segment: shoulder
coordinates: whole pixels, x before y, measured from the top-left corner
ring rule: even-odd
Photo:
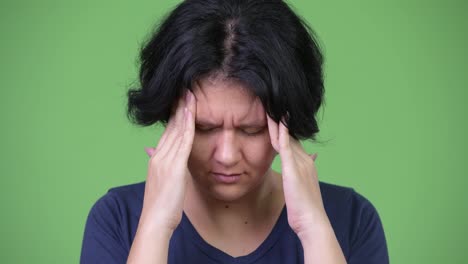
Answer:
[[[367,207],[373,207],[372,203],[363,195],[355,190],[354,188],[350,187],[333,184],[320,181],[319,183],[320,187],[320,192],[322,193],[322,197],[325,202],[330,205],[342,205],[352,203],[362,206]]]
[[[132,211],[136,211],[141,210],[143,200],[144,192],[144,188],[145,182],[137,183],[113,187],[107,190],[105,194],[101,195],[93,205],[90,211],[90,215],[102,215],[107,217],[111,217],[115,219],[119,216],[122,217],[123,214]]]
[[[359,225],[366,221],[380,221],[377,210],[371,201],[353,188],[349,187],[332,184],[330,183],[320,182],[320,188],[325,209],[332,223],[337,226],[337,228],[341,227],[350,230],[349,225]]]
[[[322,197],[325,207],[331,211],[335,209],[343,209],[342,207],[348,208],[350,209],[367,208],[367,210],[375,210],[375,208],[371,202],[363,195],[358,192],[352,187],[342,186],[334,184],[319,181],[319,184]],[[352,206],[352,208],[348,207]]]
[[[351,196],[354,189],[350,187],[342,186],[325,182],[319,180],[319,184],[322,195],[325,198],[330,198],[345,199],[350,197],[348,196]]]
[[[88,262],[97,263],[124,263],[134,238],[141,211],[144,192],[144,183],[135,183],[111,188],[94,203],[90,210],[86,221],[82,244],[82,249],[80,258],[82,263]]]
[[[129,247],[135,234],[142,208],[144,192],[145,182],[131,184],[113,187],[107,190],[92,206],[89,212],[86,223],[86,233],[94,234],[94,236],[119,238],[118,240],[127,247]]]
[[[97,207],[99,208],[105,206],[109,207],[122,206],[126,206],[137,204],[143,201],[144,194],[145,182],[141,182],[137,183],[130,184],[113,187],[108,189],[107,192],[100,197],[98,199],[93,206],[93,208]]]
[[[140,212],[142,207],[145,186],[145,182],[135,183],[126,185],[116,186],[108,189],[106,193],[99,198],[92,207],[91,212],[98,213],[108,213],[112,212],[111,217],[119,219],[117,218],[126,217],[125,214],[136,214]]]
[[[371,263],[388,263],[388,255],[385,235],[381,219],[376,208],[370,200],[363,195],[359,193],[353,188],[322,182],[320,182],[320,188],[325,209],[337,237],[344,251],[345,255],[354,260],[363,259],[375,259],[379,262],[368,262]]]
[[[115,196],[120,198],[121,199],[126,201],[133,200],[143,200],[145,187],[145,182],[140,182],[136,183],[113,187],[108,190],[108,194],[111,196]]]

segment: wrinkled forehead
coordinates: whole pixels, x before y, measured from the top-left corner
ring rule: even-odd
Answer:
[[[239,81],[230,79],[210,77],[198,80],[195,84],[193,91],[197,102],[197,108],[196,121],[205,121],[217,124],[232,120],[235,125],[251,125],[266,122],[265,112],[262,104],[259,98],[243,83]]]

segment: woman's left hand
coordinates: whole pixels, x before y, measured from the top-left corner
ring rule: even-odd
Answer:
[[[290,136],[288,129],[282,122],[277,123],[267,115],[269,132],[273,148],[280,154],[282,171],[283,188],[288,215],[288,221],[290,226],[298,236],[312,232],[314,228],[319,228],[323,225],[329,224],[322,200],[315,163],[316,154],[310,155],[306,153],[299,141]]]

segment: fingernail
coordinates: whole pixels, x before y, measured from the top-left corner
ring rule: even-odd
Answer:
[[[193,95],[194,96],[192,92],[189,90],[188,90],[187,94],[188,92],[188,103],[191,103],[193,99]]]
[[[144,148],[146,153],[147,153],[147,155],[151,157],[153,153],[153,148],[146,147]]]
[[[318,155],[318,153],[315,153],[312,155],[312,159],[315,161],[317,159]]]

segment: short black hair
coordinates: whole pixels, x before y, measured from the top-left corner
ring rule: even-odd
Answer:
[[[132,88],[127,92],[128,100],[127,116],[133,123],[146,126],[159,122],[167,124],[173,105],[186,89],[192,89],[198,79],[211,75],[222,74],[228,78],[242,82],[260,99],[268,115],[275,121],[283,120],[293,137],[297,139],[314,139],[319,130],[316,115],[324,99],[324,86],[322,69],[323,57],[313,30],[282,0],[187,0],[180,3],[165,17],[141,50],[140,57],[139,87]]]

